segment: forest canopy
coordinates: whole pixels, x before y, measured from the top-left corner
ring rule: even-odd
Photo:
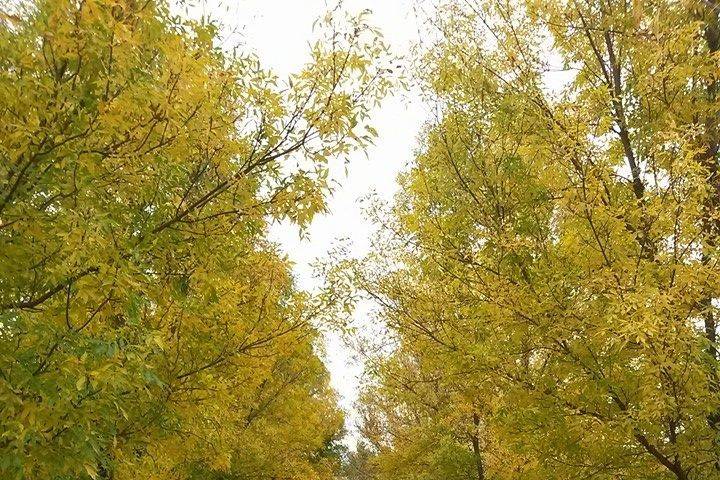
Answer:
[[[0,11],[0,479],[349,480],[702,480],[720,478],[720,357],[717,337],[720,279],[720,6],[716,0],[444,0],[421,2],[418,45],[400,61],[383,40],[367,9],[353,16],[339,6],[320,19],[305,64],[286,79],[277,76],[245,45],[227,46],[221,25],[206,17],[192,19],[166,0],[20,0]],[[268,232],[274,222],[305,229],[333,203],[331,170],[378,139],[376,109],[388,95],[414,96],[431,112],[411,150],[414,158],[397,178],[398,192],[390,202],[375,200],[366,211],[376,228],[367,256],[337,248],[317,272],[326,280],[322,292],[299,285],[287,254]],[[333,325],[357,345],[365,363],[356,448],[349,452],[342,411],[324,362],[322,332]],[[369,300],[375,313],[358,324],[353,309]]]
[[[0,477],[6,479],[132,479],[283,478],[328,479],[338,465],[342,418],[316,350],[318,303],[294,285],[288,261],[267,236],[268,221],[285,218],[304,227],[326,205],[328,165],[371,141],[367,114],[390,87],[384,45],[365,17],[329,16],[304,68],[283,83],[251,54],[220,49],[217,24],[178,17],[165,1],[39,0],[21,3],[0,20],[0,364]]]
[[[421,135],[417,157],[399,180],[400,190],[392,204],[372,207],[370,213],[380,227],[373,251],[364,260],[340,255],[330,272],[329,289],[350,305],[364,297],[378,304],[377,318],[390,329],[385,339],[365,339],[369,377],[362,401],[364,446],[352,460],[374,479],[720,479],[720,405],[717,340],[720,214],[719,144],[720,4],[713,1],[466,1],[445,1],[428,20],[435,39],[416,60],[416,79],[434,114]]]

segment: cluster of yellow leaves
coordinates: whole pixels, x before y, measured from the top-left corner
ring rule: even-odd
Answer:
[[[16,11],[0,18],[0,290],[0,478],[48,479],[329,478],[339,459],[335,444],[343,422],[315,351],[317,304],[294,287],[287,262],[266,239],[267,220],[288,218],[304,226],[324,207],[328,162],[369,143],[367,113],[390,87],[384,46],[363,18],[331,19],[333,26],[312,51],[312,61],[286,85],[261,67],[255,57],[226,53],[217,46],[216,25],[174,17],[163,0],[41,0],[19,3]]]
[[[436,41],[419,61],[419,76],[439,115],[429,124],[415,164],[401,179],[402,189],[390,211],[377,210],[382,227],[377,250],[363,261],[347,260],[331,273],[359,290],[346,292],[348,303],[366,294],[381,305],[379,316],[390,328],[389,343],[369,360],[372,379],[364,397],[365,435],[377,454],[372,462],[379,479],[701,479],[720,478],[720,391],[717,348],[718,266],[720,106],[718,76],[720,69],[720,4],[713,1],[476,1],[446,1],[431,22]]]

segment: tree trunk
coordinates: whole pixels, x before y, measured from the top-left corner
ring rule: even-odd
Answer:
[[[485,477],[484,472],[484,466],[482,457],[482,453],[480,449],[479,431],[480,419],[479,415],[477,413],[473,413],[473,420],[474,430],[471,435],[471,439],[477,474],[477,480],[484,480]]]

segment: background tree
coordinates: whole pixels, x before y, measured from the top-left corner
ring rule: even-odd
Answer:
[[[348,480],[375,480],[375,468],[373,464],[374,454],[370,447],[366,443],[361,441],[357,444],[355,449],[348,451],[343,463],[341,471],[340,478]]]

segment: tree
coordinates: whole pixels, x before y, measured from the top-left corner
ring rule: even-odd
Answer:
[[[459,464],[476,471],[456,478],[497,478],[700,479],[719,478],[717,325],[718,125],[717,73],[720,5],[710,1],[663,2],[449,1],[430,19],[439,39],[418,62],[425,96],[436,105],[437,119],[429,124],[413,167],[401,177],[401,189],[389,215],[376,215],[384,230],[376,251],[363,261],[347,260],[334,274],[381,304],[380,314],[390,327],[395,352],[371,361],[376,385],[368,395],[368,423],[379,442],[379,458],[391,459],[380,478],[393,478],[394,458],[407,458],[417,451],[418,434],[397,435],[421,427],[430,438],[417,457],[403,463],[407,478],[423,478],[430,467],[416,459],[441,454],[448,430],[433,432],[428,425],[442,424],[477,432],[476,437],[452,437],[469,455]]]
[[[347,480],[375,480],[375,468],[373,464],[374,454],[367,444],[361,441],[359,442],[354,450],[348,452],[342,467],[340,478]]]
[[[284,217],[304,226],[324,207],[329,162],[372,140],[366,123],[368,112],[390,88],[385,47],[364,16],[343,19],[338,11],[327,17],[326,33],[311,50],[312,61],[283,84],[251,55],[226,53],[217,46],[217,25],[176,17],[165,1],[39,0],[21,4],[0,18],[0,294],[0,475],[4,478],[187,478],[192,475],[252,478],[327,478],[338,463],[321,452],[342,425],[323,367],[313,350],[318,303],[294,287],[287,261],[267,239],[267,221]]]

